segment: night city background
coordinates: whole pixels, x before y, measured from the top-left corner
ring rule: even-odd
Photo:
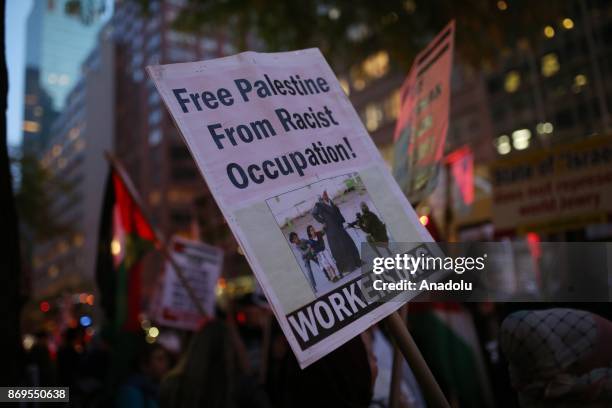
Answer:
[[[267,1],[254,0],[6,0],[4,20],[6,64],[8,68],[7,111],[4,132],[8,154],[3,159],[2,228],[7,235],[1,268],[2,353],[9,356],[0,385],[70,386],[72,406],[149,406],[115,400],[116,391],[130,381],[128,365],[115,364],[114,359],[133,359],[139,352],[121,343],[108,326],[113,317],[107,310],[110,295],[101,272],[102,221],[109,161],[105,158],[105,151],[120,160],[139,194],[154,226],[166,236],[204,242],[224,250],[223,268],[215,288],[216,307],[221,316],[232,316],[254,372],[260,372],[263,332],[271,330],[271,353],[287,353],[280,341],[276,349],[275,336],[282,338],[241,249],[145,69],[145,66],[214,59],[249,50],[259,53],[319,47],[390,169],[394,167],[394,134],[401,109],[401,89],[415,57],[453,19],[456,31],[451,79],[450,113],[443,158],[437,168],[435,188],[412,202],[419,219],[437,242],[525,242],[530,251],[509,255],[511,285],[536,292],[541,278],[531,269],[540,242],[606,242],[612,239],[612,2],[602,0],[562,0],[542,3],[524,0],[436,0],[344,1],[345,0]],[[524,309],[569,308],[596,314],[612,334],[610,303],[548,304],[491,303],[417,304],[408,308],[408,326],[452,407],[518,406],[522,385],[508,372],[510,354],[503,354],[500,343],[501,323],[510,313]],[[168,368],[158,375],[157,382],[180,361],[195,333],[157,323],[152,312],[164,269],[164,254],[152,249],[143,257],[138,334],[146,347],[162,345]],[[301,388],[286,385],[292,374],[275,372],[273,362],[260,376],[257,389],[244,401],[224,406],[302,406],[277,390],[285,389],[288,394]],[[381,356],[373,399],[367,403],[348,401],[333,403],[340,406],[428,406],[413,377],[403,385],[400,401],[389,402],[390,375]],[[602,352],[603,363],[571,374],[580,376],[595,366],[605,371],[585,394],[601,396],[593,405],[572,404],[520,398],[520,406],[607,406],[612,399],[612,352],[608,336]],[[543,179],[541,188],[519,191],[527,167],[554,155],[564,158],[566,165]],[[560,183],[569,194],[564,200],[554,202],[544,182]],[[384,329],[371,329],[375,351],[376,341],[386,341]],[[455,171],[451,157],[460,157],[466,167]],[[121,249],[116,241],[109,241],[111,254],[117,256]],[[182,406],[223,406],[211,397],[207,403]],[[452,316],[436,325],[426,318]],[[303,387],[318,387],[311,377]],[[570,183],[575,171],[581,182]],[[582,390],[573,396],[582,403]],[[449,341],[431,341],[448,335]],[[461,346],[449,346],[457,338]]]

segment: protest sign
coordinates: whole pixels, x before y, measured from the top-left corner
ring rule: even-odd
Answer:
[[[435,188],[440,168],[449,121],[451,86],[451,75],[455,26],[453,21],[446,26],[429,44],[425,49],[418,54],[401,91],[401,106],[394,135],[394,157],[393,174],[400,186],[412,203],[418,203]]]
[[[420,242],[432,240],[390,173],[331,69],[317,48],[308,50],[269,54],[248,52],[216,60],[148,67],[148,71],[187,144],[212,193],[243,250],[301,367],[307,366],[396,310],[414,294],[398,294],[393,302],[369,302],[362,290],[362,243],[384,239],[399,242]],[[358,228],[365,220],[379,228]]]
[[[179,237],[173,237],[170,244],[170,253],[177,265],[181,268],[187,283],[191,288],[208,317],[214,315],[215,288],[222,269],[223,259],[223,251],[219,248],[196,241],[187,240]],[[154,317],[159,324],[185,330],[197,330],[205,317],[200,312],[187,292],[185,285],[180,280],[172,264],[169,260],[166,264],[161,286],[155,306]]]

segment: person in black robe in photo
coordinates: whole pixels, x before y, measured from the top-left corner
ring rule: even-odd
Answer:
[[[312,214],[316,221],[322,224],[327,236],[330,250],[336,262],[337,268],[340,274],[348,273],[360,267],[362,263],[358,250],[354,242],[344,227],[345,219],[337,206],[332,201],[329,197],[326,191],[324,191],[321,198],[315,205],[312,211]]]

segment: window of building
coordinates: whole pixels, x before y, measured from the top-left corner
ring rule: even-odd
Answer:
[[[162,138],[162,133],[160,129],[158,128],[154,128],[149,134],[148,138],[148,142],[150,146],[155,146],[159,144],[161,142]]]
[[[510,139],[508,135],[502,135],[497,138],[495,142],[497,150],[497,151],[500,155],[504,155],[509,154],[512,149],[510,142]]]
[[[513,70],[507,73],[504,80],[504,87],[505,91],[509,93],[513,93],[517,91],[520,86],[521,82],[520,72]]]
[[[366,128],[371,132],[377,130],[380,126],[383,119],[383,111],[379,104],[372,103],[367,105],[364,112]]]
[[[544,77],[550,77],[554,75],[558,72],[560,68],[560,64],[558,58],[558,56],[554,53],[550,53],[545,55],[541,58],[541,72]]]
[[[161,121],[162,116],[162,112],[159,108],[150,112],[148,119],[148,123],[150,127],[152,127],[158,125]]]
[[[529,147],[531,136],[531,131],[526,128],[515,130],[512,134],[512,144],[515,149],[519,150],[523,150]]]

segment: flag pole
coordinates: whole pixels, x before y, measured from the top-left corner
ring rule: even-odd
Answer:
[[[414,341],[405,324],[405,320],[401,318],[400,314],[396,311],[388,316],[385,321],[398,347],[411,368],[425,396],[428,406],[444,408],[451,408],[441,389]]]
[[[204,318],[208,317],[204,309],[196,295],[194,290],[189,283],[182,268],[177,263],[169,249],[168,242],[160,230],[156,227],[147,211],[143,201],[131,180],[128,174],[120,160],[109,152],[105,150],[104,154],[112,169],[114,169],[126,187],[131,197],[140,209],[144,217],[152,228],[155,238],[159,245],[159,249],[162,255],[170,264],[176,273],[181,283],[186,290],[188,295],[198,311]]]

